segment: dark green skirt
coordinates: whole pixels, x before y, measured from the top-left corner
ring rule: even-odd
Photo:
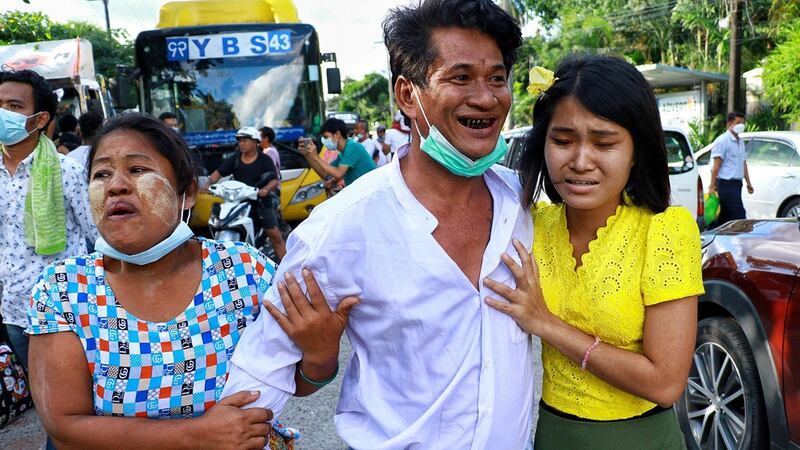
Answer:
[[[650,416],[619,421],[603,422],[573,420],[558,416],[540,407],[534,445],[534,450],[685,450],[686,446],[674,410],[670,409]]]

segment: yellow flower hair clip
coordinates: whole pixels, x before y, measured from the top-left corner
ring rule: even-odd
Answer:
[[[551,87],[558,78],[554,78],[554,72],[539,66],[535,66],[530,70],[529,77],[529,84],[526,90],[532,95],[537,96],[539,95]]]

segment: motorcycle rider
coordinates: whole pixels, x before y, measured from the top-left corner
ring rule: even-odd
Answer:
[[[215,184],[221,177],[232,175],[234,180],[259,188],[258,196],[260,200],[255,204],[253,209],[272,244],[278,261],[282,259],[286,252],[285,244],[278,225],[279,191],[280,183],[277,170],[272,159],[261,151],[259,144],[261,137],[258,131],[253,127],[242,127],[236,134],[239,152],[226,159],[219,168],[210,175],[210,184]]]

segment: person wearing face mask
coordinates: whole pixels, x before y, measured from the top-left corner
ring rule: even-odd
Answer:
[[[377,168],[380,167],[388,163],[388,158],[383,152],[381,144],[374,140],[369,136],[368,125],[367,121],[363,120],[358,120],[355,125],[353,131],[353,138],[364,147],[367,152],[371,157]]]
[[[718,192],[720,204],[720,214],[716,222],[719,226],[728,221],[747,218],[742,199],[742,183],[744,179],[749,194],[753,194],[754,190],[749,177],[746,159],[745,145],[739,135],[745,131],[745,114],[733,111],[727,114],[727,131],[718,137],[714,142],[711,154],[713,162],[710,185],[708,189],[709,193]]]
[[[384,39],[389,52],[395,98],[411,125],[410,140],[398,149],[396,158],[383,168],[371,171],[316,208],[289,236],[286,253],[277,274],[313,272],[324,295],[309,291],[312,306],[326,301],[335,306],[344,295],[356,295],[362,300],[353,310],[346,330],[354,352],[345,372],[335,422],[339,435],[352,449],[524,449],[529,447],[534,404],[536,357],[532,340],[513,320],[483,302],[491,293],[482,283],[487,276],[513,284],[515,278],[501,260],[501,254],[514,252],[513,238],[530,250],[533,234],[531,213],[520,204],[520,183],[514,172],[496,164],[507,149],[500,133],[512,102],[508,77],[522,39],[518,23],[491,0],[428,0],[392,9],[384,21]],[[280,303],[277,289],[267,292],[271,315],[262,315],[243,337],[235,353],[226,391],[268,389],[289,395],[292,390],[292,367],[305,356],[275,328],[297,314]],[[273,354],[262,349],[262,342],[278,345],[282,351]],[[293,300],[302,304],[306,300],[301,290]],[[338,134],[323,126],[325,137]],[[270,408],[269,401],[258,400],[257,404]]]
[[[323,145],[330,150],[339,150],[339,156],[330,163],[321,158],[314,142],[310,139],[301,139],[298,149],[308,162],[310,167],[321,177],[326,180],[326,187],[330,188],[340,179],[344,180],[345,187],[349,186],[357,179],[375,168],[375,164],[364,146],[352,139],[347,138],[347,128],[344,121],[334,118],[325,120],[321,128],[322,140]]]
[[[196,239],[187,225],[187,212],[195,203],[197,184],[188,148],[182,139],[155,118],[129,113],[112,120],[96,136],[89,157],[89,195],[93,216],[100,233],[94,253],[70,257],[46,267],[33,289],[28,314],[31,339],[31,381],[33,395],[44,426],[58,448],[165,448],[284,449],[297,434],[271,421],[280,414],[282,403],[270,410],[253,406],[254,399],[274,397],[270,391],[248,390],[222,396],[231,357],[243,332],[259,315],[261,298],[274,282],[275,264],[247,243]],[[322,303],[305,309],[302,317],[289,324],[308,333],[289,337],[305,352],[307,360],[296,365],[298,373],[296,395],[307,395],[320,387],[303,379],[322,380],[330,376],[330,367],[313,364],[336,354],[348,309],[357,300],[349,299],[334,313]],[[285,286],[292,291],[297,288],[296,280],[288,279]]]
[[[33,71],[22,70],[14,72],[0,72],[0,142],[2,149],[0,156],[0,227],[0,283],[3,287],[2,304],[3,322],[15,351],[24,365],[28,365],[28,338],[24,333],[27,324],[26,311],[31,289],[44,266],[70,255],[86,253],[86,240],[95,241],[98,232],[91,220],[84,173],[77,161],[57,153],[54,143],[43,133],[55,115],[57,99],[46,80]]]
[[[163,122],[167,126],[180,135],[181,133],[180,125],[177,117],[174,113],[170,112],[165,112],[159,115],[159,120]]]

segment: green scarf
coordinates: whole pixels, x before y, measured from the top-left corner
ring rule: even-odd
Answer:
[[[64,197],[60,160],[54,144],[45,134],[40,134],[39,140],[33,154],[33,159],[30,171],[29,189],[25,199],[24,220],[25,243],[34,248],[36,253],[42,255],[53,255],[66,250],[66,231]]]

